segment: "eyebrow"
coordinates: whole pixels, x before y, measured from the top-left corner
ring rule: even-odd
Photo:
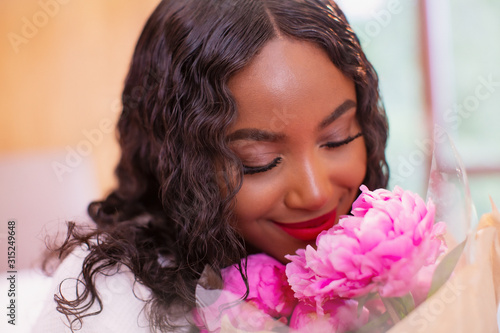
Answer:
[[[247,128],[238,130],[230,134],[227,138],[229,142],[240,140],[247,140],[258,141],[273,142],[282,141],[285,136],[283,133],[279,133],[271,132],[264,130],[252,128]]]
[[[228,135],[227,139],[229,143],[230,142],[240,140],[260,141],[265,142],[277,142],[281,141],[285,138],[285,134],[281,133],[272,132],[265,130],[253,128],[243,128],[245,129],[240,129]],[[356,103],[352,100],[348,99],[340,105],[318,125],[318,130],[321,130],[325,128],[348,111],[351,109],[356,107]]]
[[[325,128],[348,111],[353,108],[356,108],[356,104],[357,103],[352,100],[348,99],[345,101],[340,105],[326,118],[318,125],[318,130],[321,130]]]

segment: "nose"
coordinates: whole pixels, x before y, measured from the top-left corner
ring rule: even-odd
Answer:
[[[323,163],[309,159],[293,169],[288,178],[288,188],[286,192],[284,200],[287,207],[291,209],[299,209],[313,211],[319,210],[327,204],[333,195],[333,186],[328,165]]]

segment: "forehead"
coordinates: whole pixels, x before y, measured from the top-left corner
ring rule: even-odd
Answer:
[[[320,121],[348,98],[356,102],[354,83],[335,67],[324,50],[309,42],[278,38],[266,44],[258,55],[244,68],[230,79],[228,85],[236,100],[238,111],[238,117],[234,128],[240,128],[245,126],[266,127],[272,130],[273,123],[279,122],[288,125],[287,118],[294,118],[306,126],[305,121]]]

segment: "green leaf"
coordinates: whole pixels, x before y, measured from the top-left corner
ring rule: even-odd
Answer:
[[[366,295],[356,299],[358,302],[357,312],[357,316],[360,317],[362,312],[363,308],[367,301],[378,298],[378,293],[370,293]]]
[[[435,270],[433,276],[430,289],[427,298],[431,297],[444,283],[448,280],[456,266],[461,256],[463,251],[466,244],[467,238],[458,245],[444,257]]]
[[[395,298],[394,297],[394,301],[398,303],[400,308],[401,313],[403,313],[403,317],[399,317],[402,318],[408,314],[415,309],[415,304],[414,299],[411,293],[409,293],[401,297]]]
[[[406,316],[414,307],[414,303],[413,298],[411,294],[408,294],[402,297],[395,297],[381,298],[385,307],[391,318],[394,324],[398,322]]]

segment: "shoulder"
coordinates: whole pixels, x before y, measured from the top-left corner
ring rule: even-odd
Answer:
[[[134,275],[127,269],[122,267],[105,274],[97,274],[95,278],[95,286],[102,302],[100,307],[97,301],[84,313],[101,312],[98,314],[82,318],[81,332],[150,332],[149,325],[145,312],[144,307],[151,294],[149,289],[135,281]],[[51,332],[55,333],[70,332],[68,317],[57,311],[54,296],[61,297],[69,301],[76,299],[77,293],[81,295],[86,288],[80,274],[84,260],[89,252],[82,248],[77,248],[61,263],[54,275],[49,298],[46,303],[33,332]],[[80,328],[80,324],[76,321],[74,329]],[[89,304],[86,302],[81,305]]]

